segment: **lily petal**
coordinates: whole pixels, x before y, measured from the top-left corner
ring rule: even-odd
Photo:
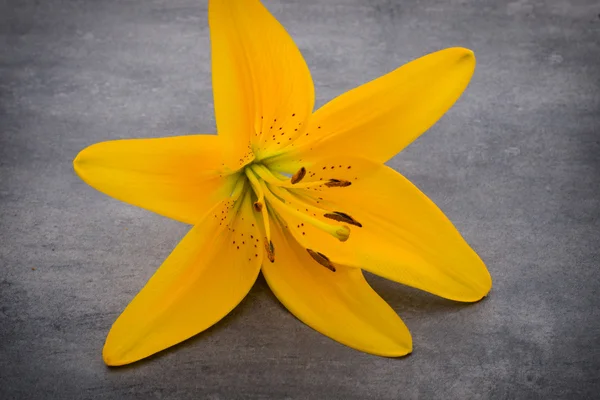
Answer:
[[[346,187],[322,187],[295,190],[302,199],[315,199],[310,205],[325,209],[330,212],[340,212],[352,218],[344,220],[358,222],[361,226],[349,224],[351,230],[348,241],[341,242],[321,230],[303,222],[284,208],[278,209],[295,238],[304,246],[324,254],[335,263],[361,268],[388,279],[424,290],[452,300],[470,302],[479,300],[489,292],[492,282],[489,272],[482,261],[439,208],[424,194],[403,176],[389,167],[365,159],[331,158],[306,168],[307,182],[341,178],[352,183]],[[317,215],[324,222],[337,223],[331,219]]]
[[[385,301],[374,292],[365,280],[360,269],[337,266],[334,273],[316,262],[288,233],[284,233],[279,226],[273,229],[273,242],[276,254],[274,263],[265,261],[262,270],[268,284],[276,296],[289,311],[310,327],[341,343],[358,350],[376,355],[395,357],[406,355],[412,351],[412,341],[410,333],[404,323]]]
[[[435,123],[458,99],[468,84],[475,68],[475,58],[472,51],[464,48],[449,48],[422,57],[402,66],[394,71],[339,96],[317,110],[311,118],[307,131],[309,135],[303,137],[305,143],[296,143],[296,150],[279,157],[281,161],[295,159],[313,160],[333,154],[360,156],[376,161],[385,162],[403,149]]]
[[[257,278],[262,260],[262,252],[257,251],[250,237],[259,238],[259,233],[251,210],[250,197],[248,194],[237,216],[229,201],[221,203],[188,233],[140,292],[127,307],[114,324],[107,337],[103,352],[104,361],[109,365],[122,365],[139,360],[180,342],[208,328],[223,318],[245,297]]]
[[[100,191],[119,200],[150,210],[167,217],[189,224],[195,223],[211,208],[231,192],[235,176],[223,177],[220,139],[215,135],[192,135],[186,136],[150,139],[119,140],[99,143],[88,147],[81,151],[74,160],[75,171],[86,183]]]
[[[214,102],[218,134],[225,142],[227,164],[234,170],[251,161],[257,153],[291,144],[290,138],[300,135],[314,107],[314,89],[309,70],[300,52],[286,31],[258,0],[209,0],[209,22],[211,35]]]

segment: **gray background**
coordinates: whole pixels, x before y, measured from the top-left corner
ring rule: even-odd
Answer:
[[[461,305],[372,277],[370,282],[404,319],[414,336],[414,354],[402,359],[377,358],[344,347],[303,325],[280,306],[261,278],[244,303],[214,328],[181,345],[126,368],[111,369],[102,365],[101,349],[110,325],[187,231],[188,227],[106,197],[85,185],[72,171],[71,161],[80,149],[95,142],[127,137],[156,137],[191,132],[214,132],[206,3],[200,0],[154,1],[2,1],[0,13],[0,398],[280,398],[399,399],[428,398],[589,398],[600,391],[599,203],[600,185],[600,5],[593,1],[516,1],[270,0],[264,2],[294,36],[313,73],[319,104],[427,52],[458,45],[473,48],[478,58],[477,71],[464,96],[438,124],[389,163],[419,185],[445,211],[487,263],[495,281],[491,297],[476,305]]]

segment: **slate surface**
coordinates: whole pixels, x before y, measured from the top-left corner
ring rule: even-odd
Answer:
[[[369,276],[373,286],[405,320],[414,337],[415,353],[403,359],[385,359],[359,353],[336,343],[304,326],[279,305],[262,278],[241,306],[210,331],[146,361],[122,369],[105,368],[100,356],[104,338],[112,322],[189,228],[107,197],[86,186],[72,171],[71,160],[85,146],[103,140],[214,131],[206,6],[204,0],[11,1],[0,6],[0,399],[170,398],[231,399],[241,398],[340,399],[515,399],[588,399],[600,392],[599,201],[600,187],[600,7],[595,1],[355,0],[270,0],[265,3],[293,35],[312,69],[319,104],[427,52],[458,45],[473,48],[478,58],[477,72],[465,94],[447,116],[390,163],[421,187],[450,217],[488,265],[495,281],[490,297],[477,305],[461,305]]]

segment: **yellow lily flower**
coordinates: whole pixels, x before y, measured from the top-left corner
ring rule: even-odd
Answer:
[[[112,366],[134,362],[196,335],[222,319],[247,295],[261,271],[276,297],[301,321],[338,342],[367,353],[395,357],[412,352],[412,339],[406,326],[390,306],[373,291],[364,278],[362,270],[457,301],[474,302],[485,296],[491,288],[491,278],[484,264],[437,206],[400,174],[383,164],[436,122],[464,91],[475,68],[474,54],[465,48],[451,48],[424,56],[340,96],[313,113],[314,87],[306,62],[286,31],[258,0],[209,0],[214,100],[218,135],[193,135],[155,139],[119,140],[95,144],[81,151],[74,161],[75,172],[89,185],[113,197],[194,226],[111,327],[102,353],[105,363]]]

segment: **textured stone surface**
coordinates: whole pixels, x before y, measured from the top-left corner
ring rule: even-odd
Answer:
[[[600,215],[600,8],[595,1],[399,0],[270,0],[264,2],[294,36],[313,73],[319,104],[427,52],[458,45],[473,48],[478,58],[477,71],[469,88],[454,108],[425,135],[390,162],[437,202],[487,263],[495,281],[491,297],[476,305],[456,304],[373,277],[368,280],[405,320],[414,337],[415,353],[403,359],[385,359],[359,353],[334,342],[303,325],[280,306],[261,278],[243,304],[214,328],[185,343],[130,367],[110,370],[101,363],[101,346],[112,322],[189,228],[107,197],[86,186],[72,171],[71,160],[86,145],[109,139],[173,135],[188,132],[214,132],[206,3],[200,0],[7,1],[0,3],[0,398],[46,399],[121,398],[290,398],[343,399],[588,398],[600,391],[598,376],[600,365]]]

